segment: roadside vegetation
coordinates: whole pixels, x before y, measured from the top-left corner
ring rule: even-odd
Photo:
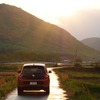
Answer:
[[[16,76],[0,76],[0,100],[2,100],[4,96],[16,87],[16,78],[17,80]]]
[[[4,73],[0,75],[0,100],[3,100],[3,97],[8,93],[15,88],[16,88],[17,82],[17,78],[16,74],[14,75],[10,75],[12,74],[8,75],[7,73],[7,75]],[[20,67],[21,66],[15,65],[11,65],[7,64],[9,65],[5,64],[0,64],[0,72],[7,72],[9,73],[13,72],[17,72]]]
[[[19,66],[14,64],[0,64],[0,72],[17,72],[19,68]]]
[[[81,68],[83,67],[79,68],[73,67],[72,68],[68,68],[58,69],[54,71],[58,74],[61,85],[61,86],[65,91],[66,89],[66,91],[68,95],[70,100],[99,100],[100,98],[100,68]]]

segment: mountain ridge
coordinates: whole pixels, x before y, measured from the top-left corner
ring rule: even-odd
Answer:
[[[97,51],[86,46],[79,41],[70,34],[70,33],[63,29],[55,25],[45,22],[42,20],[32,15],[21,9],[14,6],[9,5],[5,4],[0,4],[0,51],[1,53],[6,52],[16,52],[20,51],[35,52],[48,53],[52,54],[53,53],[61,55],[71,55],[75,56],[76,48],[78,52],[77,55],[82,57],[82,56],[92,57],[100,55],[100,52]]]
[[[87,38],[82,40],[81,42],[88,46],[97,50],[100,51],[100,38],[98,37],[90,37],[92,38]]]

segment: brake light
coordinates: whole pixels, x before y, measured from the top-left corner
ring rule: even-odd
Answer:
[[[18,77],[18,84],[22,84],[23,82],[22,74],[19,74]]]
[[[22,74],[19,74],[18,77],[18,79],[22,79]]]
[[[48,75],[46,74],[45,73],[44,78],[48,78]]]

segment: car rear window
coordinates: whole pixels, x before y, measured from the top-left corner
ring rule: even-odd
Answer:
[[[41,74],[45,73],[44,67],[40,66],[25,66],[22,71],[23,74],[34,74],[32,73],[37,74]]]

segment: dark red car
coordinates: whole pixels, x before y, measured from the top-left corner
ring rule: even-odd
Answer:
[[[18,95],[22,95],[23,94],[23,90],[45,90],[47,95],[48,93],[49,95],[50,89],[50,85],[49,87],[50,83],[50,79],[48,74],[47,69],[45,66],[45,64],[33,63],[32,64],[30,63],[28,64],[24,64],[21,71],[19,72],[18,79],[18,84],[17,82],[18,88]]]

